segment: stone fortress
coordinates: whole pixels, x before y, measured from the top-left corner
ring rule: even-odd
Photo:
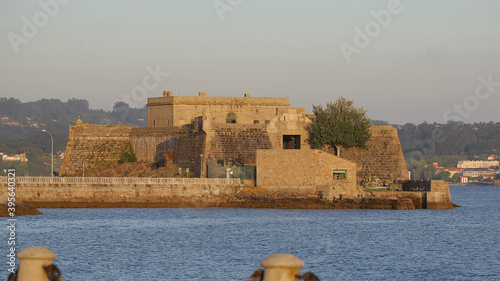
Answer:
[[[341,149],[340,158],[326,151],[312,150],[308,144],[308,125],[314,117],[303,108],[291,108],[288,97],[251,97],[248,93],[241,97],[211,97],[202,92],[197,96],[175,96],[169,91],[165,91],[162,97],[148,98],[148,127],[136,128],[125,126],[96,125],[84,124],[80,121],[70,128],[70,133],[65,155],[60,174],[68,176],[82,176],[84,170],[100,169],[114,160],[118,159],[121,154],[133,148],[138,161],[172,163],[184,169],[188,168],[197,177],[206,177],[210,175],[209,167],[217,166],[223,170],[236,166],[256,167],[255,185],[268,188],[283,188],[287,185],[297,188],[316,186],[344,186],[352,189],[368,176],[376,176],[383,180],[408,180],[408,174],[396,129],[390,126],[374,126],[370,128],[371,137],[367,144],[368,150],[355,147]]]

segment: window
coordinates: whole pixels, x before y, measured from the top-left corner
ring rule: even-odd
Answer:
[[[226,118],[226,123],[236,123],[236,115],[232,113],[229,113]]]
[[[299,135],[283,135],[283,149],[301,149],[301,136]]]
[[[253,123],[255,124],[259,124],[259,120],[254,120]]]
[[[155,120],[153,120],[153,127],[157,126],[156,125]]]
[[[270,122],[270,120],[265,120],[265,124],[269,124]]]
[[[347,178],[347,171],[345,170],[333,170],[333,179],[336,180],[346,180]]]

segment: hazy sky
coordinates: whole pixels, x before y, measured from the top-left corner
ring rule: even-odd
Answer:
[[[211,0],[129,1],[53,0],[27,1],[1,0],[0,5],[1,62],[0,67],[0,96],[20,98],[23,102],[47,98],[69,99],[74,97],[88,99],[92,108],[110,109],[114,101],[124,101],[135,107],[144,107],[147,97],[161,96],[164,90],[172,90],[175,95],[197,95],[200,90],[211,96],[240,96],[248,92],[253,96],[290,97],[291,107],[304,107],[311,113],[313,103],[323,105],[343,95],[368,110],[369,117],[399,124],[428,121],[442,123],[450,118],[467,122],[486,121],[500,121],[500,1],[408,1],[383,1]]]

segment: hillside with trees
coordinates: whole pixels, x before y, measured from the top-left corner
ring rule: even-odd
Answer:
[[[58,99],[43,99],[38,101],[22,103],[19,99],[11,98],[0,98],[0,152],[11,155],[25,152],[29,160],[27,163],[5,162],[0,161],[0,175],[4,175],[5,168],[16,166],[19,175],[29,174],[34,176],[50,174],[50,164],[51,142],[50,135],[41,130],[46,130],[52,134],[54,141],[54,153],[56,157],[58,152],[64,152],[68,140],[69,128],[79,117],[85,123],[94,124],[113,125],[119,123],[135,127],[146,126],[147,114],[146,107],[139,109],[129,108],[128,104],[121,102],[116,103],[110,113],[103,110],[90,109],[88,100],[71,98],[65,102]]]
[[[437,175],[435,169],[427,164],[437,163],[442,167],[456,167],[458,161],[463,160],[484,160],[489,154],[497,154],[500,149],[500,122],[474,123],[450,122],[446,124],[439,124],[435,123],[431,124],[425,122],[418,125],[409,123],[398,128],[398,132],[401,144],[407,165],[408,170],[412,172],[412,179],[437,179],[450,180],[449,175],[442,173]],[[453,180],[458,181],[458,177],[456,175]]]
[[[147,125],[147,111],[146,107],[139,109],[130,108],[127,103],[121,102],[116,103],[111,112],[98,109],[90,109],[88,100],[71,98],[65,102],[58,99],[43,99],[38,101],[22,103],[19,99],[11,98],[0,98],[0,152],[12,155],[26,152],[29,161],[25,163],[5,162],[0,161],[0,175],[5,175],[4,169],[15,166],[21,176],[27,174],[35,176],[50,174],[50,163],[51,141],[50,136],[41,130],[46,130],[51,133],[54,139],[54,154],[65,151],[68,138],[69,128],[80,117],[84,123],[110,125],[122,124],[137,127],[143,127]],[[412,173],[414,179],[449,179],[445,175],[436,174],[435,168],[425,165],[439,162],[440,167],[455,167],[459,160],[480,160],[491,154],[498,154],[500,150],[500,122],[478,123],[472,123],[450,122],[446,124],[428,123],[416,124],[409,123],[402,126],[396,126],[408,168]],[[318,141],[317,145],[323,145],[326,139],[338,141],[330,135],[318,130],[317,134],[310,139]],[[336,143],[341,147],[345,145],[360,145],[364,142],[354,144],[352,140],[343,140],[343,143]],[[386,125],[387,121],[377,120],[372,120],[372,125]],[[323,109],[315,108],[316,113],[321,112],[328,113],[328,106]],[[369,125],[367,120],[363,119],[363,128]],[[328,123],[327,113],[322,120]],[[56,167],[61,163],[56,159],[55,163]]]

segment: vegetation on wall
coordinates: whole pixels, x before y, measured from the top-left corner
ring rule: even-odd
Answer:
[[[129,146],[129,150],[128,152],[124,152],[122,153],[118,162],[121,164],[128,162],[133,162],[137,161],[137,159],[134,151],[132,146]]]
[[[369,132],[371,121],[366,115],[366,109],[354,107],[353,102],[341,96],[336,102],[327,104],[325,108],[320,105],[313,105],[313,112],[316,117],[310,125],[309,130],[310,135],[308,141],[313,148],[321,148],[325,145],[331,145],[336,151],[337,156],[340,154],[340,150],[344,147],[358,146],[366,149],[366,143],[371,136]]]

